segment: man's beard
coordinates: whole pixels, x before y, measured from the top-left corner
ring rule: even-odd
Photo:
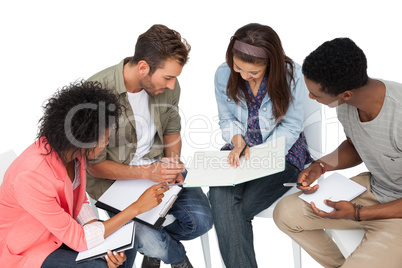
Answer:
[[[169,88],[164,88],[156,89],[155,85],[151,82],[151,80],[150,76],[147,76],[140,81],[140,86],[151,96],[155,96],[159,94],[168,89]],[[156,93],[160,91],[163,91],[159,93]]]

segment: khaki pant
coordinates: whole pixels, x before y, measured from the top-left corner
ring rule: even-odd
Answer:
[[[333,219],[329,219],[318,216],[314,213],[309,204],[298,197],[301,193],[297,193],[283,198],[277,205],[274,212],[274,220],[278,227],[295,241],[319,263],[325,267],[332,267],[355,268],[359,267],[370,268],[402,268],[402,219],[394,219],[363,221],[359,222],[353,220]],[[355,229],[362,228],[365,230],[365,235],[362,241],[356,250],[345,260],[339,249],[330,237],[325,233],[324,229]],[[351,202],[367,206],[379,204],[377,199],[370,189],[370,173],[365,172],[351,179],[367,188],[367,191],[351,201]]]

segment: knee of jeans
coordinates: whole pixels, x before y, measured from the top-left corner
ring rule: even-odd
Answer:
[[[138,251],[147,256],[156,258],[163,259],[163,257],[167,252],[166,248],[167,246],[162,236],[156,233],[157,230],[147,226],[143,224],[136,223],[135,234],[135,240],[136,246]]]
[[[279,201],[275,207],[273,214],[273,218],[275,223],[280,230],[284,231],[288,229],[292,229],[296,227],[297,223],[297,219],[296,215],[302,211],[301,207],[297,205],[298,203],[291,197],[293,196],[286,196]]]
[[[227,200],[227,197],[230,191],[227,189],[230,187],[211,187],[208,193],[208,195],[210,202],[211,206],[216,206],[220,204],[221,204]]]
[[[213,224],[213,219],[212,214],[210,209],[209,208],[204,210],[195,212],[191,214],[191,221],[186,222],[186,228],[188,231],[187,236],[188,234],[188,239],[192,239],[200,236],[206,233],[212,228]]]
[[[196,232],[198,235],[202,235],[206,233],[212,228],[213,224],[213,219],[211,210],[208,210],[201,214],[197,214],[196,218],[195,220],[197,229]]]

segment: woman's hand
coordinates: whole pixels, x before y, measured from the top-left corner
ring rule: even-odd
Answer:
[[[237,168],[240,164],[240,158],[243,154],[246,160],[249,160],[250,154],[250,150],[248,146],[247,145],[244,147],[236,147],[229,153],[228,158],[227,160],[229,165],[235,168]]]
[[[138,214],[144,213],[145,212],[155,207],[161,203],[164,196],[164,192],[168,191],[171,188],[167,187],[163,187],[168,183],[164,182],[152,186],[147,189],[138,199],[136,202],[135,202],[130,206],[136,206],[138,210]]]
[[[164,193],[170,189],[169,187],[164,187],[168,183],[164,182],[157,184],[153,185],[144,191],[144,193],[134,202],[121,212],[109,219],[103,222],[105,228],[105,232],[104,236],[106,237],[110,235],[126,223],[131,220],[135,217],[142,213],[146,212],[160,204],[164,195]]]
[[[105,255],[105,259],[109,268],[115,268],[124,263],[125,260],[126,262],[126,256],[124,252],[125,251],[118,253],[115,251],[112,253],[109,249],[107,255]]]

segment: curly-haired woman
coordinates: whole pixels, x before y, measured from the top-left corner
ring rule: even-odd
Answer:
[[[96,82],[76,82],[59,90],[47,103],[40,124],[37,140],[22,153],[11,165],[7,171],[0,189],[0,262],[2,267],[117,267],[127,259],[124,253],[109,252],[104,259],[98,259],[76,264],[77,251],[82,251],[102,243],[105,238],[137,215],[159,204],[167,187],[161,189],[163,183],[150,187],[138,200],[116,216],[103,222],[97,220],[86,198],[86,157],[95,158],[107,144],[110,133],[117,127],[119,114],[121,110],[120,105],[115,95],[104,89]]]

